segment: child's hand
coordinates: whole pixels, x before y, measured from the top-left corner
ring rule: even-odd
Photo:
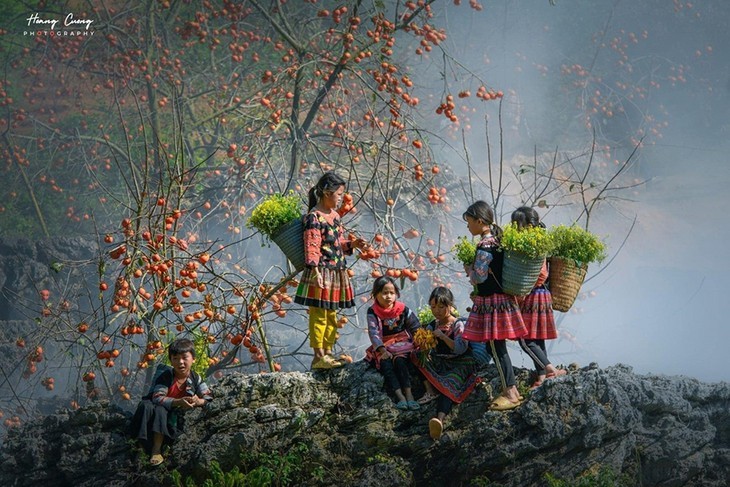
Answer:
[[[192,409],[194,407],[190,402],[191,397],[186,397],[182,398],[178,398],[173,400],[173,407],[186,410],[188,409]]]
[[[319,269],[319,268],[315,267],[313,272],[315,279],[317,288],[324,289],[324,278],[322,274]]]
[[[190,397],[191,401],[193,407],[202,407],[206,402],[204,399],[196,395]]]
[[[392,358],[392,354],[386,349],[384,347],[380,353],[380,359],[383,360]]]
[[[181,399],[185,402],[185,404],[184,408],[187,409],[191,409],[197,406],[201,406],[205,401],[201,398],[197,396],[188,396]]]
[[[443,332],[443,331],[437,328],[433,333],[434,337],[442,340],[447,337],[446,336]]]

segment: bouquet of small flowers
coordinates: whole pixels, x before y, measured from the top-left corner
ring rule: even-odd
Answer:
[[[429,352],[437,346],[437,340],[432,331],[422,327],[417,330],[414,335],[413,340],[417,348],[417,358],[422,365],[429,359]]]

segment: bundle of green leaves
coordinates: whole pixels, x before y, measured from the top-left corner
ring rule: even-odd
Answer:
[[[266,197],[254,208],[246,224],[247,228],[255,228],[269,238],[282,226],[302,216],[302,206],[300,197],[292,191],[286,194],[273,194]]]
[[[421,324],[425,325],[429,323],[434,320],[434,316],[429,305],[423,305],[418,309],[417,314],[418,319]]]
[[[504,228],[501,240],[501,248],[505,251],[518,252],[523,254],[530,258],[543,257],[550,253],[553,247],[552,239],[547,230],[541,227],[526,227],[520,230],[515,223],[510,223]]]
[[[462,236],[463,237],[458,237],[457,242],[451,249],[456,259],[464,265],[471,265],[474,263],[476,255],[476,245],[472,239]]]
[[[606,246],[597,236],[586,230],[575,225],[570,226],[561,225],[552,227],[549,231],[553,244],[552,256],[567,259],[571,259],[581,263],[600,262],[606,258]]]

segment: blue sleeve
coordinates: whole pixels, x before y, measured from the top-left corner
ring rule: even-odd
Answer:
[[[380,323],[378,318],[375,314],[371,307],[367,310],[366,323],[367,321],[368,334],[374,350],[375,350],[381,346],[383,346],[382,333]]]
[[[420,320],[419,322],[417,315],[413,311],[406,307],[404,311],[406,314],[405,324],[406,328],[412,336],[416,333],[414,332],[421,327]]]
[[[477,248],[476,257],[470,276],[471,282],[474,284],[479,284],[485,282],[489,276],[489,266],[493,259],[492,253],[485,249]]]
[[[462,335],[464,331],[465,326],[465,322],[462,318],[454,323],[454,331],[453,336],[454,346],[453,353],[456,355],[460,355],[466,352],[469,347],[469,342],[463,339]]]

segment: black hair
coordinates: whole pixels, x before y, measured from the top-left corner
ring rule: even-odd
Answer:
[[[453,306],[454,300],[454,296],[451,290],[443,286],[438,286],[433,289],[428,300],[429,306],[432,302],[437,305]]]
[[[388,284],[392,284],[394,287],[397,296],[400,297],[400,291],[396,282],[392,277],[388,276],[381,276],[374,281],[372,291],[372,296],[374,297],[382,291],[384,287]]]
[[[340,187],[346,185],[346,181],[342,177],[335,173],[330,171],[323,174],[315,186],[310,189],[308,195],[308,209],[311,210],[315,207],[326,191],[327,192],[334,192]]]
[[[465,221],[467,217],[470,217],[479,220],[490,227],[491,232],[496,238],[500,238],[502,234],[502,229],[495,223],[494,212],[490,206],[485,201],[479,200],[469,206],[462,216]]]
[[[517,225],[518,229],[522,229],[528,227],[538,227],[545,228],[545,225],[540,220],[539,214],[532,207],[523,206],[516,209],[511,216],[511,221]]]
[[[195,357],[195,347],[194,343],[189,339],[185,338],[177,339],[170,344],[168,348],[168,355],[171,359],[173,355],[180,355],[185,353],[189,351],[194,359]]]

